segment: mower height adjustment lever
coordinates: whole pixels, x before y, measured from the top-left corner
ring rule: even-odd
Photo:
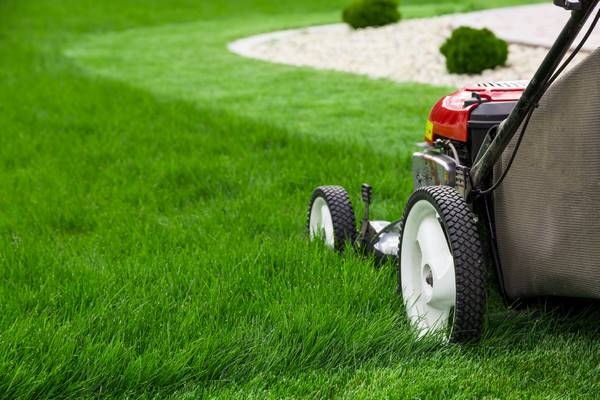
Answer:
[[[574,11],[581,10],[582,8],[582,4],[581,0],[554,0],[554,5],[558,6],[567,10]]]
[[[361,186],[361,194],[362,200],[365,206],[364,213],[363,221],[363,225],[368,225],[369,217],[369,207],[371,203],[372,189],[372,188],[369,184],[365,183],[364,182]]]
[[[361,186],[361,193],[362,201],[367,205],[371,204],[372,188],[369,184],[363,183]]]
[[[357,240],[362,246],[366,246],[369,240],[370,232],[372,230],[369,219],[369,210],[371,202],[372,191],[372,187],[366,183],[361,184],[361,197],[364,204],[364,211],[361,228],[358,239]]]

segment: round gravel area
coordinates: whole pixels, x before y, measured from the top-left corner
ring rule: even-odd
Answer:
[[[340,71],[369,76],[373,78],[385,78],[400,82],[416,82],[444,86],[460,87],[478,82],[516,80],[529,80],[547,53],[547,48],[518,44],[509,44],[509,58],[506,66],[484,71],[481,75],[463,75],[449,74],[446,69],[444,57],[440,54],[439,49],[442,44],[451,34],[456,16],[443,16],[434,18],[406,20],[384,27],[353,30],[344,24],[329,25],[271,33],[239,40],[230,44],[229,49],[233,52],[244,56],[276,63]],[[576,61],[581,60],[588,53],[581,53]]]

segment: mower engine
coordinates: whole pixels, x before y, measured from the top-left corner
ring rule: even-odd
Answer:
[[[424,150],[413,155],[413,172],[415,188],[442,185],[455,187],[459,192],[464,193],[464,178],[461,167],[471,167],[484,141],[493,139],[497,127],[510,113],[518,101],[527,85],[527,81],[507,81],[492,83],[481,83],[465,88],[440,99],[431,111],[426,128]]]

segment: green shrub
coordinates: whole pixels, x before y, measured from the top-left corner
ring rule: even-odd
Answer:
[[[478,74],[487,69],[493,68],[505,64],[508,56],[508,44],[503,40],[496,37],[494,33],[487,29],[475,29],[467,27],[458,27],[440,48],[441,53],[446,57],[446,64],[447,68],[450,73],[469,74]]]
[[[397,22],[402,18],[398,10],[398,0],[353,0],[355,1],[343,10],[343,21],[355,29],[369,27],[377,27]]]

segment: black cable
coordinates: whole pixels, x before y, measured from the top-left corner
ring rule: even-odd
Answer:
[[[476,193],[483,195],[490,193],[497,189],[501,185],[508,173],[515,159],[517,154],[525,132],[533,114],[535,109],[534,106],[528,113],[524,122],[523,127],[520,134],[512,154],[510,159],[507,165],[498,181],[489,188],[484,190],[477,190]]]
[[[508,173],[515,159],[530,121],[534,113],[538,106],[539,101],[550,87],[574,59],[583,47],[591,35],[600,19],[600,9],[599,9],[592,23],[584,36],[578,45],[569,56],[555,72],[546,84],[531,107],[525,119],[518,139],[510,159],[500,178],[490,188],[483,190],[475,190],[476,194],[483,195],[488,194],[494,191],[501,185]]]

